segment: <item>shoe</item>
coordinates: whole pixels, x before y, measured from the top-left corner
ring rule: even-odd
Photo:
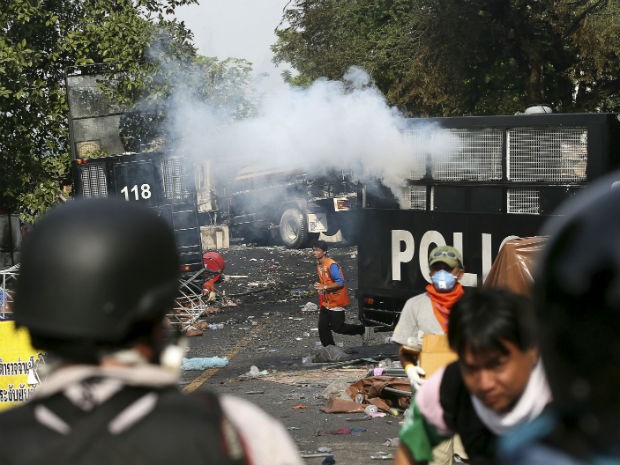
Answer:
[[[366,347],[369,343],[371,338],[374,333],[374,327],[369,326],[365,326],[364,329],[364,333],[360,336],[362,336],[362,345]]]

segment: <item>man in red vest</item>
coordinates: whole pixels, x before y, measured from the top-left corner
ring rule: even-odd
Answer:
[[[314,287],[319,292],[319,303],[320,309],[318,327],[321,344],[325,347],[335,344],[332,331],[340,334],[365,336],[362,342],[366,342],[365,327],[360,324],[351,324],[345,323],[345,309],[350,303],[341,267],[331,258],[327,256],[328,245],[323,241],[317,241],[313,246],[313,255],[317,263],[317,272],[320,282],[315,282]]]

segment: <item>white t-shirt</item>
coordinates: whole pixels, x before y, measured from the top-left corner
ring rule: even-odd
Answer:
[[[418,332],[433,334],[445,334],[434,313],[429,295],[425,292],[411,298],[406,301],[394,330],[392,337],[393,342],[410,347],[421,352],[421,338],[418,337]]]

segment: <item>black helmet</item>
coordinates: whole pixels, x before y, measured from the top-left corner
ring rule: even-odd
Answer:
[[[14,305],[14,317],[17,325],[28,327],[36,346],[37,341],[62,341],[65,345],[75,341],[89,341],[89,347],[95,344],[113,345],[125,342],[137,325],[162,318],[171,308],[178,289],[178,261],[175,240],[170,226],[152,210],[126,201],[107,199],[72,200],[54,208],[37,223],[24,246]],[[43,347],[39,344],[40,349],[54,349],[55,347]]]
[[[540,325],[540,341],[543,359],[558,412],[577,433],[578,437],[586,438],[590,449],[602,451],[610,446],[618,449],[617,441],[620,436],[620,178],[619,171],[595,183],[561,207],[556,218],[548,223],[543,231],[549,238],[540,258],[535,277],[535,297]]]

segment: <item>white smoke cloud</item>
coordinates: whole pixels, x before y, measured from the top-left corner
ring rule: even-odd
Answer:
[[[228,109],[199,103],[183,94],[175,95],[174,132],[181,145],[178,149],[199,159],[217,160],[233,172],[246,165],[259,170],[287,170],[298,169],[319,174],[330,168],[351,170],[358,179],[378,177],[396,193],[413,173],[425,173],[425,156],[430,155],[432,159],[449,156],[458,146],[459,140],[448,131],[435,126],[406,118],[395,108],[388,105],[383,95],[374,87],[368,74],[360,68],[354,67],[345,74],[343,82],[320,79],[307,88],[286,87],[264,93],[257,104],[255,116],[234,121]]]

